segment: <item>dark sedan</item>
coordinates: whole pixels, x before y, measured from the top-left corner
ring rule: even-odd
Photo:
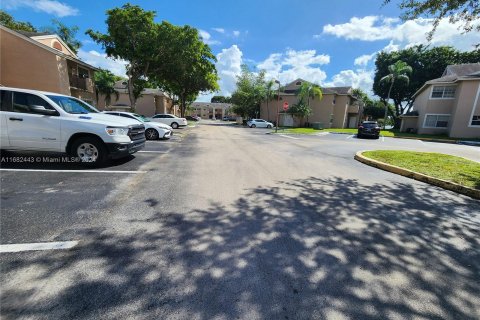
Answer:
[[[377,139],[379,138],[380,133],[380,129],[381,129],[379,125],[376,121],[364,121],[358,128],[357,138],[368,137],[373,137]]]

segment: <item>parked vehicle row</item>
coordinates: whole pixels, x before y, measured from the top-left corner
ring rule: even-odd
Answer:
[[[25,150],[66,153],[74,157],[78,157],[82,162],[88,165],[100,165],[108,159],[120,158],[134,153],[145,147],[145,126],[136,120],[128,118],[116,117],[101,113],[93,107],[78,99],[60,94],[15,88],[0,87],[0,129],[0,149],[5,150]]]
[[[154,122],[143,116],[135,113],[126,112],[110,111],[104,111],[105,115],[106,114],[134,119],[144,124],[145,128],[145,135],[147,140],[169,139],[173,133],[172,127],[162,123],[158,122]]]
[[[169,139],[173,133],[172,127],[187,126],[186,118],[179,118],[169,114],[159,114],[150,119],[135,113],[111,111],[100,112],[94,107],[79,99],[61,94],[17,88],[0,87],[0,149],[4,150],[64,153],[76,158],[84,164],[90,166],[100,166],[109,159],[121,158],[134,153],[144,148],[146,139],[152,140],[159,139]]]

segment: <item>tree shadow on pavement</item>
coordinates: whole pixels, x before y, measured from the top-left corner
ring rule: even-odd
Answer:
[[[86,230],[81,236],[84,240],[81,246],[71,251],[12,255],[2,262],[2,315],[8,318],[97,318],[247,319],[478,319],[480,315],[480,229],[479,202],[465,197],[458,197],[431,187],[398,183],[388,186],[369,186],[354,180],[337,178],[321,179],[313,178],[277,183],[275,187],[257,187],[227,206],[212,202],[209,208],[181,214],[173,212],[158,212],[147,219],[131,219],[129,232]],[[150,197],[146,203],[155,208],[156,200]]]

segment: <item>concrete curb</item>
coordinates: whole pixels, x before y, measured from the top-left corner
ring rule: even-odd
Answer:
[[[480,200],[480,190],[475,189],[467,187],[451,182],[429,176],[406,169],[396,166],[388,164],[363,156],[363,152],[370,151],[368,150],[364,150],[356,153],[354,158],[358,161],[376,168],[380,169],[404,176],[413,179],[427,183],[452,191]]]
[[[457,140],[440,139],[430,138],[425,138],[411,137],[407,137],[396,136],[392,137],[388,137],[391,138],[399,139],[418,140],[430,142],[444,143],[455,144],[457,143]]]

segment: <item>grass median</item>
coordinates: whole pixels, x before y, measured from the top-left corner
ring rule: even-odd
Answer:
[[[381,130],[379,135],[386,137],[398,137],[402,138],[423,139],[427,140],[431,139],[438,140],[446,140],[455,141],[459,140],[476,141],[480,142],[480,138],[453,138],[446,135],[417,134],[411,133],[400,132],[396,129],[391,129],[387,130]],[[326,128],[321,130],[310,128],[297,128],[283,127],[279,128],[281,133],[296,134],[317,134],[321,132],[343,133],[350,134],[357,134],[358,129],[354,128]]]
[[[376,151],[367,151],[362,153],[363,156],[392,165],[440,179],[456,183],[468,187],[480,190],[480,163],[455,156],[437,153],[416,152],[408,151],[384,150],[378,150]]]

